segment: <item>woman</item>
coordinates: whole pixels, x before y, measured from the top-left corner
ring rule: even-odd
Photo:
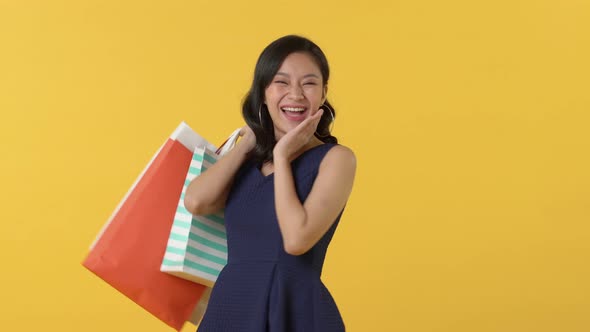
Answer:
[[[344,331],[344,325],[336,305],[320,278],[323,263],[326,251],[352,189],[357,160],[351,150],[339,144],[329,131],[335,112],[326,99],[329,67],[325,56],[319,47],[309,40],[298,36],[285,36],[268,45],[258,59],[251,88],[243,103],[243,115],[247,124],[242,130],[242,138],[238,145],[189,185],[185,198],[185,207],[194,215],[205,215],[225,209],[228,249],[228,263],[221,272],[212,291],[207,311],[197,331],[204,332],[243,331],[258,332],[266,331],[277,332],[295,331],[315,332]]]

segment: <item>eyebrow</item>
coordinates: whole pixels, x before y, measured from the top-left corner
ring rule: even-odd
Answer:
[[[320,77],[318,75],[311,73],[312,74],[307,74],[303,76],[303,78],[312,77],[319,79]],[[286,73],[282,72],[277,72],[276,76],[277,75],[280,75],[288,77],[290,77],[290,75]]]

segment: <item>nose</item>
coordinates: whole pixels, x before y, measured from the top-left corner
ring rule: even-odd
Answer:
[[[294,85],[291,85],[289,93],[292,98],[296,100],[299,100],[304,98],[303,91],[302,87],[296,84],[292,84]]]

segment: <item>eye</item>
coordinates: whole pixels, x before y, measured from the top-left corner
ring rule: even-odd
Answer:
[[[275,81],[275,83],[280,84],[286,85],[287,83],[287,82],[279,80]]]
[[[302,85],[317,85],[317,83],[313,82],[307,82]]]

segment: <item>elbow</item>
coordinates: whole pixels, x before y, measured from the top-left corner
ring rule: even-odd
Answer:
[[[203,209],[202,208],[202,204],[193,196],[186,193],[184,199],[184,207],[185,207],[187,211],[194,215],[200,215]]]
[[[302,255],[309,251],[313,245],[310,238],[307,230],[305,226],[305,216],[300,216],[303,218],[298,219],[291,215],[292,216],[282,223],[291,225],[291,227],[281,228],[281,232],[283,241],[283,249],[288,255],[298,256]]]
[[[219,212],[223,207],[217,204],[209,202],[194,196],[187,193],[186,192],[184,200],[184,206],[188,212],[189,212],[193,215],[198,216],[203,216]]]
[[[289,254],[289,255],[298,256],[305,254],[311,247],[302,241],[300,240],[294,240],[296,239],[288,241],[284,241],[284,248],[285,252]]]

